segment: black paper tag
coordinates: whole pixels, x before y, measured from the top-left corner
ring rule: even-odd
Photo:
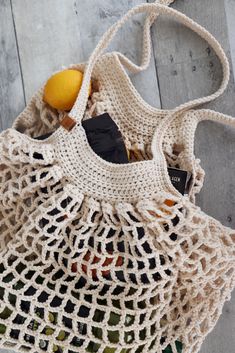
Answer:
[[[168,170],[169,175],[172,183],[175,188],[183,195],[188,191],[190,181],[191,173],[190,173],[187,171],[175,168],[173,168],[169,167]]]

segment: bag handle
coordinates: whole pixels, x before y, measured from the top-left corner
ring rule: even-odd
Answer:
[[[146,12],[151,15],[165,14],[173,17],[198,34],[212,47],[221,62],[223,70],[223,79],[219,88],[216,92],[208,96],[190,101],[181,105],[171,112],[185,110],[213,100],[222,94],[226,88],[229,80],[229,75],[230,73],[228,60],[223,49],[216,39],[204,28],[185,15],[173,9],[161,4],[154,3],[152,4],[145,4],[137,6],[126,13],[118,22],[111,26],[107,32],[102,37],[95,49],[92,53],[86,67],[81,88],[72,110],[65,119],[68,118],[73,122],[72,127],[78,122],[81,123],[85,111],[88,98],[89,86],[92,73],[94,66],[117,32],[124,24],[128,20],[134,15],[139,13]],[[64,126],[62,120],[62,126]]]
[[[160,157],[163,162],[162,169],[165,175],[168,175],[167,169],[168,167],[166,158],[164,152],[163,147],[163,143],[166,132],[173,120],[177,118],[180,112],[178,111],[172,115],[168,115],[164,118],[162,122],[155,131],[153,137],[151,145],[151,150],[153,155],[153,159],[158,159],[158,161]],[[197,119],[197,124],[203,121],[213,121],[228,126],[235,128],[235,118],[212,110],[206,109],[198,110],[199,116]],[[168,183],[171,185],[171,182]]]
[[[151,57],[151,50],[152,46],[151,37],[151,27],[152,25],[155,21],[157,17],[157,14],[151,13],[152,14],[148,15],[144,23],[143,34],[142,55],[141,60],[141,64],[139,65],[136,64],[123,54],[119,52],[117,54],[120,60],[125,67],[131,72],[135,74],[145,70],[147,69],[150,63]],[[174,2],[176,0],[156,0],[155,3],[167,6]]]

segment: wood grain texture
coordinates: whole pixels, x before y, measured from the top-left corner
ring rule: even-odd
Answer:
[[[216,56],[207,43],[196,34],[184,26],[169,18],[160,18],[156,25],[153,26],[153,40],[158,72],[160,89],[163,108],[167,107],[172,108],[186,101],[209,94],[217,89],[221,80],[221,66]],[[224,2],[223,0],[208,0],[206,6],[204,0],[197,0],[196,2],[191,0],[176,0],[172,6],[176,9],[184,13],[208,29],[219,41],[230,58],[230,50],[228,37],[226,16]],[[231,78],[230,86],[225,95],[208,106],[214,109],[221,110],[225,113],[232,114],[234,109],[233,97],[235,91],[233,74]]]
[[[15,35],[13,16],[12,18],[11,4],[9,0],[1,0],[0,5],[0,108],[0,130],[10,127],[14,119],[24,107],[24,99],[23,88],[20,69],[17,48],[17,43]]]
[[[43,83],[55,70],[59,70],[64,65],[86,61],[103,33],[109,27],[116,21],[129,9],[138,4],[142,3],[142,0],[121,0],[114,6],[109,0],[99,0],[94,2],[77,0],[44,0],[31,2],[31,0],[13,0],[13,9],[16,25],[19,44],[22,69],[24,80],[27,101],[36,89],[40,87]],[[134,61],[138,61],[140,57],[142,31],[141,26],[141,18],[138,18],[126,25],[117,38],[115,47],[127,55]],[[141,74],[132,78],[137,88],[150,104],[160,105],[157,80],[156,79],[154,61],[152,57],[151,65],[147,71]],[[25,13],[30,14],[25,17]]]
[[[33,1],[29,0],[13,0],[12,5],[16,28],[23,76],[25,89],[26,98],[27,102],[32,95],[54,71],[61,69],[62,65],[67,65],[74,62],[79,61],[82,51],[82,44],[80,38],[80,32],[79,25],[74,8],[74,1],[66,0]]]
[[[225,7],[227,18],[228,34],[230,45],[231,55],[233,67],[233,70],[235,70],[235,35],[234,31],[235,23],[235,0],[225,0]]]

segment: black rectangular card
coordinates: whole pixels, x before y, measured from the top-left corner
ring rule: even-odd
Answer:
[[[93,150],[102,158],[107,161],[120,164],[124,163],[128,163],[128,156],[126,148],[124,143],[123,138],[116,124],[112,119],[108,113],[103,114],[98,116],[84,121],[82,124],[86,132],[87,138],[90,145]]]
[[[168,173],[170,177],[172,184],[183,196],[188,190],[190,179],[191,174],[188,172],[187,171],[176,168],[174,168],[168,167]]]

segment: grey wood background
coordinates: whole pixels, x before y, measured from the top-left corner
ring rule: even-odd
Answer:
[[[142,3],[145,0],[121,0],[117,1],[99,0],[0,0],[0,130],[7,128],[24,107],[35,90],[40,87],[53,71],[57,70],[68,64],[85,61],[104,31],[132,6]],[[221,67],[213,52],[208,45],[191,32],[173,21],[159,19],[152,29],[153,55],[150,66],[145,72],[131,78],[139,92],[147,102],[156,107],[171,108],[185,101],[210,93],[218,87],[221,77]],[[220,220],[223,224],[235,228],[235,138],[234,131],[218,124],[208,122],[199,126],[196,136],[195,149],[207,173],[205,185],[197,201],[204,211]],[[211,31],[222,44],[231,61],[231,78],[229,87],[223,97],[207,106],[225,113],[235,115],[235,88],[233,70],[235,66],[235,0],[175,0],[173,7],[187,14]],[[201,353],[234,353],[235,341],[235,292],[230,302],[225,305],[223,313],[215,329],[208,337],[202,348]],[[121,51],[137,62],[140,57],[141,43],[141,17],[137,17],[125,27],[111,47]]]

